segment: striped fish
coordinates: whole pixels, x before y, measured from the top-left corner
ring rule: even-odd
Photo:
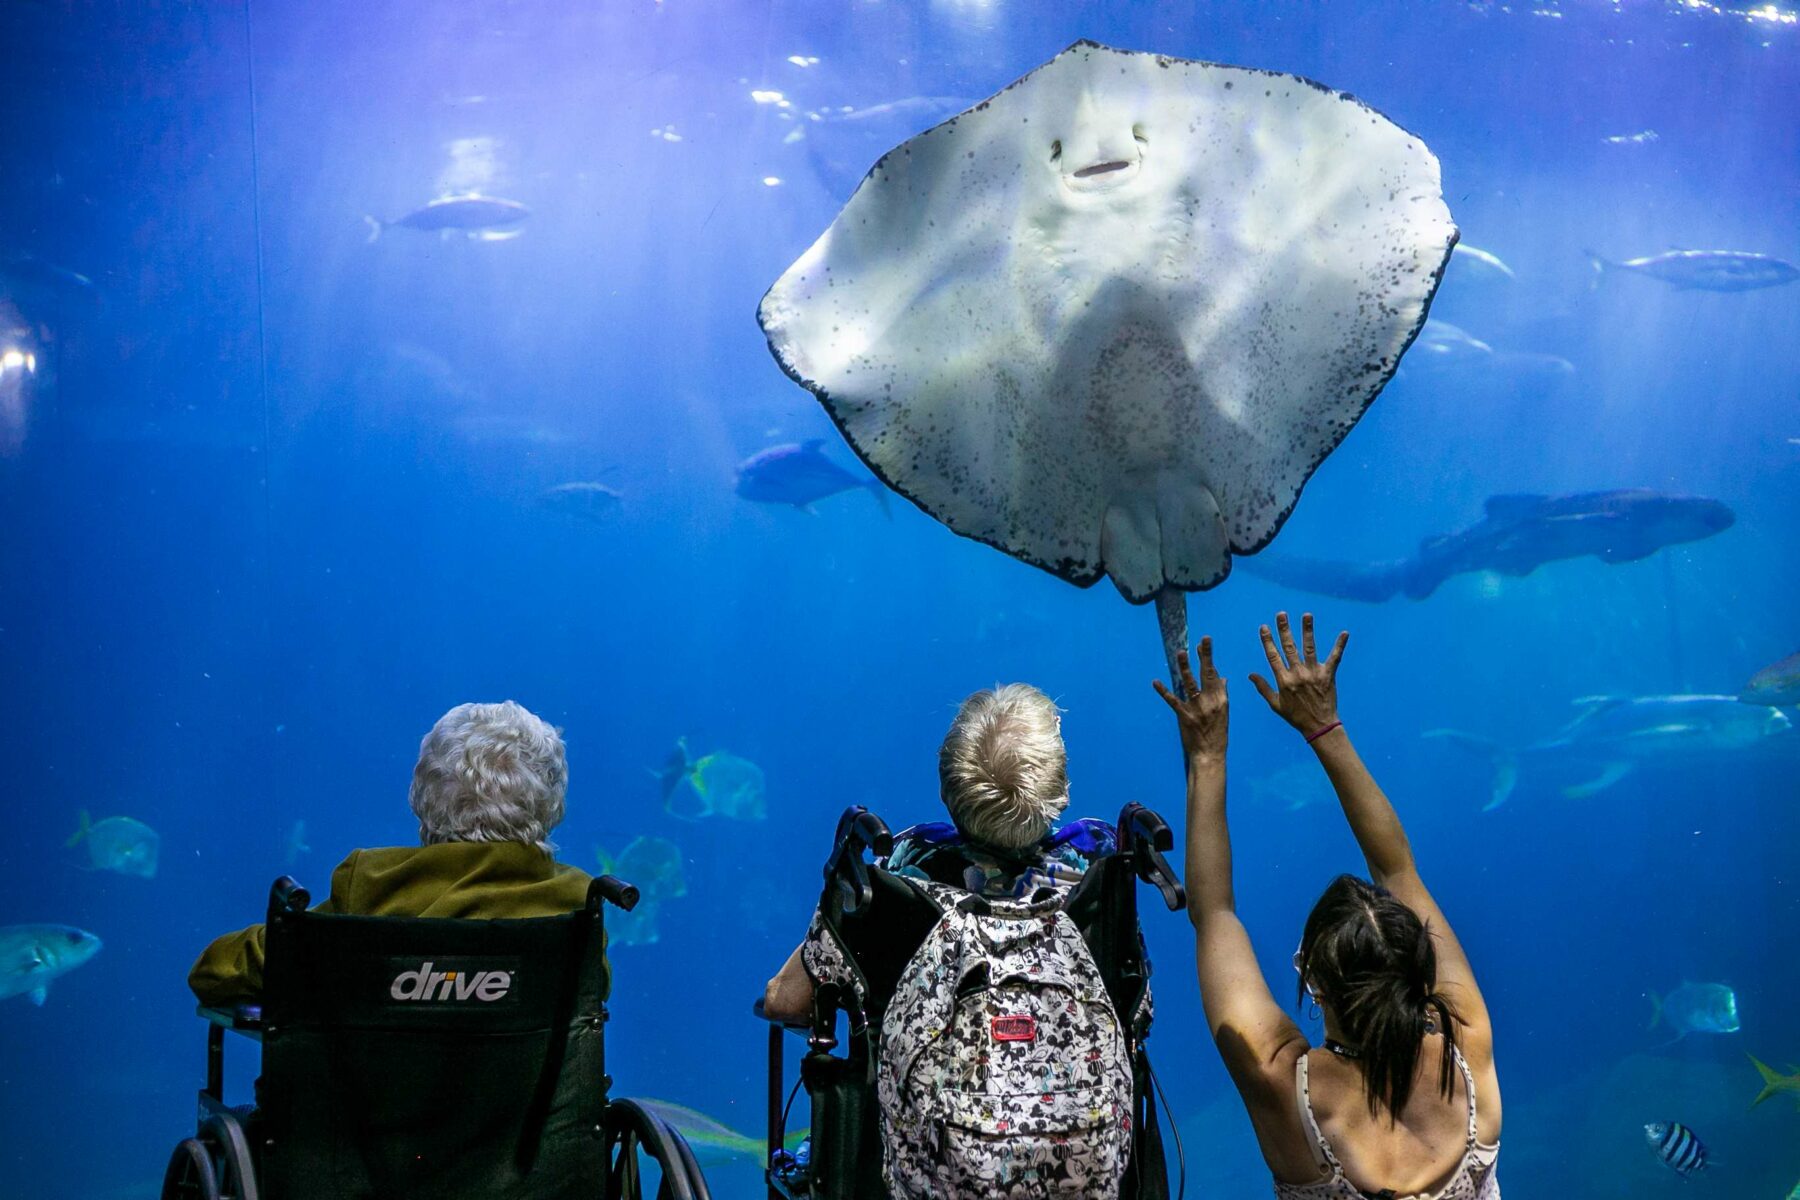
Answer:
[[[1705,1145],[1692,1130],[1678,1121],[1648,1123],[1644,1127],[1646,1140],[1659,1159],[1679,1175],[1686,1177],[1706,1166],[1708,1155]]]

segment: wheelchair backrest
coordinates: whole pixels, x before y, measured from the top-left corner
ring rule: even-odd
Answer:
[[[603,1041],[605,986],[601,880],[594,881],[585,908],[566,915],[516,920],[420,919],[322,914],[283,900],[278,886],[269,912],[263,1003],[263,1189],[271,1199],[433,1197],[555,1197],[596,1194],[604,1178],[602,1123],[606,1101]]]

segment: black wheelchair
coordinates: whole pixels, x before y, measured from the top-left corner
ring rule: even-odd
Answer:
[[[564,915],[517,920],[419,919],[335,915],[308,911],[308,893],[287,876],[272,885],[267,914],[264,994],[260,1006],[199,1010],[209,1022],[206,1084],[199,1094],[197,1132],[176,1145],[164,1175],[162,1200],[503,1200],[638,1200],[644,1183],[640,1151],[660,1170],[659,1200],[711,1200],[705,1181],[687,1141],[667,1123],[630,1099],[609,1099],[604,1064],[604,902],[630,911],[638,890],[608,875],[593,881],[583,908]],[[226,1031],[261,1041],[262,1060],[255,1105],[232,1107],[223,1100]]]
[[[882,1018],[909,961],[938,919],[938,910],[905,880],[864,860],[868,850],[885,857],[893,840],[881,818],[861,807],[851,807],[839,820],[819,905],[820,919],[834,926],[866,986],[867,1007],[827,986],[817,990],[811,1024],[796,1027],[771,1022],[768,1039],[767,1200],[887,1200],[875,1088],[875,1058]],[[1151,969],[1139,926],[1136,885],[1140,880],[1155,887],[1171,912],[1185,908],[1185,889],[1164,857],[1174,841],[1165,820],[1135,802],[1122,811],[1116,829],[1116,849],[1092,863],[1063,906],[1085,940],[1127,1036],[1133,1072],[1132,1163],[1121,1188],[1120,1200],[1168,1200],[1168,1171],[1156,1101],[1159,1092],[1145,1047],[1151,1021],[1148,983]],[[788,1110],[802,1085],[811,1103],[808,1137],[797,1152],[786,1147]],[[791,1033],[805,1038],[795,1091],[786,1089],[784,1038]],[[845,1053],[835,1054],[840,1013],[847,1029]],[[1180,1173],[1178,1197],[1186,1187],[1178,1132],[1175,1137]],[[760,998],[754,1012],[766,1019]]]

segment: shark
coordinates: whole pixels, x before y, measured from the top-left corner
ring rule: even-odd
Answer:
[[[1482,521],[1461,531],[1427,537],[1411,557],[1372,564],[1289,557],[1249,559],[1244,565],[1250,573],[1282,585],[1346,600],[1377,603],[1402,595],[1415,600],[1426,599],[1453,576],[1486,571],[1521,578],[1552,562],[1591,556],[1611,565],[1644,560],[1667,546],[1707,539],[1731,527],[1736,515],[1721,501],[1702,497],[1667,494],[1647,489],[1626,489],[1554,496],[1530,493],[1499,495],[1487,498]]]
[[[1484,811],[1499,807],[1513,794],[1523,766],[1539,764],[1552,768],[1588,765],[1599,772],[1584,782],[1561,789],[1567,799],[1583,799],[1607,790],[1643,766],[1730,756],[1769,747],[1800,750],[1793,719],[1782,709],[1745,705],[1735,695],[1673,694],[1629,697],[1593,696],[1575,700],[1578,713],[1558,734],[1520,749],[1511,749],[1489,739],[1459,730],[1433,729],[1423,735],[1487,755],[1495,766],[1491,794]]]

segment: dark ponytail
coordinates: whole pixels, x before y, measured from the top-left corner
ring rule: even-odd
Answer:
[[[1350,875],[1342,875],[1328,887],[1307,919],[1300,948],[1301,1000],[1309,985],[1320,1000],[1331,1006],[1363,1069],[1366,1099],[1373,1116],[1385,1109],[1391,1124],[1408,1102],[1426,1035],[1434,1028],[1443,1035],[1438,1088],[1446,1100],[1454,1096],[1456,1017],[1445,998],[1436,991],[1436,957],[1432,934],[1418,915],[1384,889]]]

